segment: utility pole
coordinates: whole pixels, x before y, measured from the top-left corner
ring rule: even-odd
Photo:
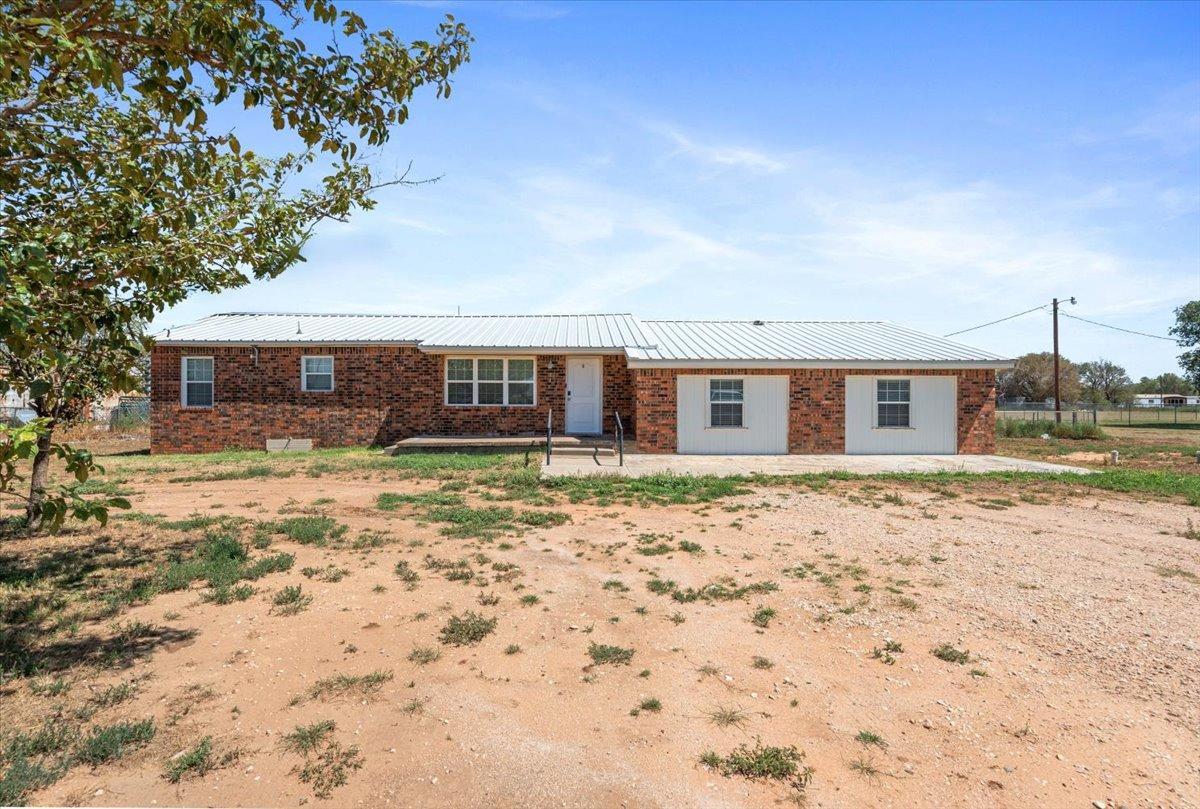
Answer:
[[[1053,378],[1055,419],[1056,423],[1061,423],[1060,376],[1059,337],[1058,318],[1060,301],[1057,297],[1052,300],[1053,308]],[[1076,299],[1072,296],[1068,302],[1073,305],[1076,303]]]

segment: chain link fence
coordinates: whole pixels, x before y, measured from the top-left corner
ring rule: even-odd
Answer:
[[[1098,425],[1171,428],[1175,425],[1200,425],[1200,406],[1166,407],[1146,407],[1142,406],[1095,408],[1078,407],[1056,411],[1051,408],[1029,407],[1015,407],[1011,405],[1002,405],[997,410],[997,418],[1004,419],[1056,422],[1071,424],[1089,424]],[[1062,416],[1059,420],[1055,418],[1056,412]]]
[[[122,396],[115,405],[95,404],[87,411],[85,421],[95,428],[122,431],[136,430],[148,424],[150,412],[150,398],[146,396]],[[0,421],[9,424],[23,424],[37,417],[33,408],[15,406],[0,407]]]

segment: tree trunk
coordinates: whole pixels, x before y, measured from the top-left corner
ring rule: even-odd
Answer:
[[[39,435],[37,443],[37,450],[33,460],[30,482],[30,493],[26,511],[27,526],[30,531],[36,531],[41,527],[43,514],[42,506],[48,481],[51,456],[52,426],[44,433]]]

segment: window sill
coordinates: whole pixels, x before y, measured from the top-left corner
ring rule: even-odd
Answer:
[[[879,427],[878,426],[870,428],[874,431],[914,431],[917,429],[913,427]]]
[[[705,430],[726,431],[743,431],[751,429],[746,426],[736,427],[738,426],[717,426],[709,425],[704,428]]]
[[[521,409],[533,409],[537,407],[537,403],[531,404],[460,404],[447,402],[443,405],[444,407],[464,409],[469,408],[497,408],[502,409],[506,408]]]

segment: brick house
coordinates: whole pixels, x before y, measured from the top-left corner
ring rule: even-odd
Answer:
[[[642,321],[629,314],[517,316],[407,316],[231,313],[217,315],[159,334],[152,356],[151,452],[206,452],[232,448],[263,448],[268,438],[312,439],[314,446],[384,445],[413,436],[485,436],[544,435],[548,418],[555,434],[612,435],[618,417],[639,452],[728,454],[839,453],[988,453],[994,450],[995,373],[1013,364],[1006,358],[882,321]]]

